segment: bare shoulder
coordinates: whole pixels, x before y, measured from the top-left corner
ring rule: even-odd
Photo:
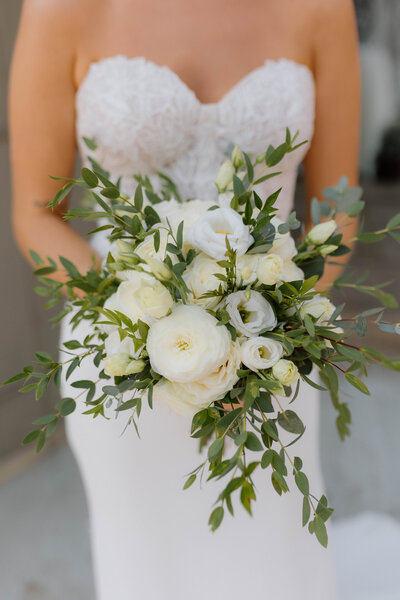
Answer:
[[[310,12],[310,16],[316,25],[325,30],[337,26],[353,28],[355,23],[355,9],[353,0],[307,0],[305,4]]]
[[[99,11],[106,0],[24,0],[22,14],[22,18],[34,25],[43,29],[51,27],[50,33],[54,30],[60,32],[60,30],[71,31],[82,21],[86,22],[94,11]]]

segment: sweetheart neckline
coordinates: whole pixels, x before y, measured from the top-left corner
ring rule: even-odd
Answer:
[[[290,64],[294,66],[307,71],[311,77],[313,85],[315,84],[314,74],[309,66],[294,60],[285,58],[275,59],[268,58],[260,65],[252,69],[242,77],[231,87],[224,93],[220,99],[214,102],[202,102],[198,97],[195,91],[171,68],[167,65],[161,65],[154,61],[143,56],[129,57],[123,54],[117,54],[109,57],[105,57],[100,59],[91,61],[83,78],[76,89],[76,96],[80,93],[85,84],[88,79],[92,69],[108,62],[118,59],[123,59],[130,63],[140,61],[153,66],[167,71],[176,78],[193,97],[200,107],[217,107],[221,104],[244,82],[255,73],[271,65]]]

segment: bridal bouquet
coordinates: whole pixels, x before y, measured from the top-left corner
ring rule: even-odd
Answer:
[[[59,262],[67,274],[68,304],[58,318],[69,318],[75,326],[84,320],[91,324],[91,333],[83,340],[72,339],[64,343],[65,361],[58,362],[45,352],[36,353],[36,361],[6,383],[24,379],[22,391],[34,391],[39,399],[53,379],[58,386],[62,375],[70,380],[83,358],[90,356],[98,369],[99,381],[74,380],[77,398],[61,398],[54,412],[35,421],[36,428],[27,435],[23,443],[36,442],[39,451],[62,418],[74,411],[78,400],[86,404],[85,414],[98,417],[111,407],[136,427],[143,405],[163,404],[192,419],[191,434],[207,452],[205,460],[189,474],[184,487],[189,487],[207,469],[209,479],[222,479],[226,481],[208,521],[213,531],[220,525],[226,508],[233,515],[232,497],[236,491],[249,514],[256,496],[252,476],[259,467],[269,473],[272,485],[279,495],[288,492],[288,470],[293,471],[294,481],[303,496],[302,521],[323,546],[327,545],[326,521],[332,513],[325,496],[314,497],[300,457],[291,455],[291,447],[303,434],[305,426],[293,408],[301,382],[318,389],[328,389],[337,414],[337,429],[342,439],[350,433],[351,416],[347,404],[340,398],[338,373],[362,393],[369,394],[364,379],[368,362],[400,371],[400,363],[370,348],[359,347],[346,341],[351,332],[363,337],[369,320],[388,333],[399,333],[399,327],[382,320],[382,307],[363,312],[350,319],[341,319],[342,306],[334,307],[327,294],[314,290],[328,260],[350,251],[343,241],[337,214],[355,217],[364,209],[360,188],[348,188],[343,178],[336,187],[325,190],[325,201],[312,203],[313,229],[296,244],[291,234],[301,226],[293,212],[285,223],[275,215],[279,189],[266,199],[256,193],[257,184],[279,173],[270,171],[288,153],[296,150],[295,138],[287,131],[286,140],[276,148],[271,146],[260,156],[252,158],[235,146],[217,175],[218,201],[182,200],[173,182],[161,174],[161,192],[156,193],[148,177],[136,176],[137,185],[134,197],[125,196],[99,165],[82,169],[82,178],[66,182],[51,203],[54,208],[76,184],[89,191],[97,207],[70,210],[65,218],[102,218],[105,223],[93,231],[108,231],[111,247],[100,272],[82,273],[63,256]],[[50,277],[60,266],[31,252],[40,282],[38,293],[49,298],[50,307],[61,300],[63,285]],[[394,298],[380,287],[368,286],[346,274],[334,285],[358,287],[388,306],[396,305]],[[358,232],[357,241],[376,242],[388,233],[399,243],[400,215],[396,215],[381,232]]]

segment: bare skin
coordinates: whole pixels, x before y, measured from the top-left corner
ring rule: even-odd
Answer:
[[[44,0],[25,0],[12,66],[9,103],[13,189],[13,225],[17,243],[29,261],[29,249],[34,249],[41,255],[56,258],[61,255],[71,259],[83,273],[93,264],[98,265],[99,259],[87,242],[62,221],[61,215],[67,204],[55,214],[45,207],[60,185],[47,175],[71,176],[76,152],[74,96],[92,61],[119,54],[130,57],[143,56],[159,64],[168,65],[195,93],[201,102],[216,102],[246,74],[263,63],[266,58],[277,59],[284,57],[308,66],[314,73],[317,91],[315,133],[305,162],[307,202],[314,196],[321,198],[322,188],[336,183],[342,174],[347,176],[351,185],[356,185],[358,174],[359,108],[360,85],[356,28],[352,0],[253,0],[251,7],[236,0]],[[328,267],[319,288],[325,288],[338,276],[338,268]],[[345,238],[354,238],[355,225],[345,227]]]

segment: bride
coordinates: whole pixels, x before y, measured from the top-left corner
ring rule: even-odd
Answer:
[[[265,195],[283,185],[278,214],[285,220],[292,207],[298,165],[304,158],[307,198],[320,197],[324,187],[334,184],[345,174],[353,186],[357,179],[359,88],[357,33],[351,0],[255,0],[249,4],[230,0],[25,0],[12,67],[10,94],[10,122],[14,199],[13,222],[17,242],[28,259],[30,247],[43,256],[66,256],[83,271],[100,263],[108,248],[107,237],[99,235],[91,246],[62,220],[62,209],[53,213],[45,207],[59,186],[48,175],[71,176],[77,145],[84,163],[94,159],[115,177],[122,176],[122,191],[133,192],[133,173],[153,174],[160,170],[173,177],[184,196],[210,200],[215,194],[215,174],[230,141],[256,154],[283,141],[286,126],[309,142],[283,160],[281,176],[265,182],[260,192]],[[262,472],[256,479],[258,498],[252,519],[240,508],[213,534],[207,530],[207,518],[218,491],[214,483],[182,491],[185,475],[200,462],[196,441],[189,437],[190,421],[160,404],[143,412],[139,421],[141,440],[131,428],[122,435],[123,420],[92,419],[81,415],[84,406],[67,418],[67,435],[82,475],[90,512],[92,552],[98,600],[219,600],[269,596],[278,600],[334,600],[335,588],[330,553],[301,527],[300,496],[295,487],[280,499]],[[298,413],[309,426],[298,447],[317,496],[323,491],[318,444],[318,394],[305,386],[297,400]],[[94,365],[82,364],[79,379],[96,378]],[[328,268],[321,285],[326,287],[336,276],[338,267]],[[95,139],[97,148],[89,150],[82,137]],[[68,322],[63,323],[62,339],[70,339]],[[63,396],[74,395],[64,382]],[[84,325],[73,336],[85,336]],[[346,237],[352,238],[351,227],[346,227]]]

